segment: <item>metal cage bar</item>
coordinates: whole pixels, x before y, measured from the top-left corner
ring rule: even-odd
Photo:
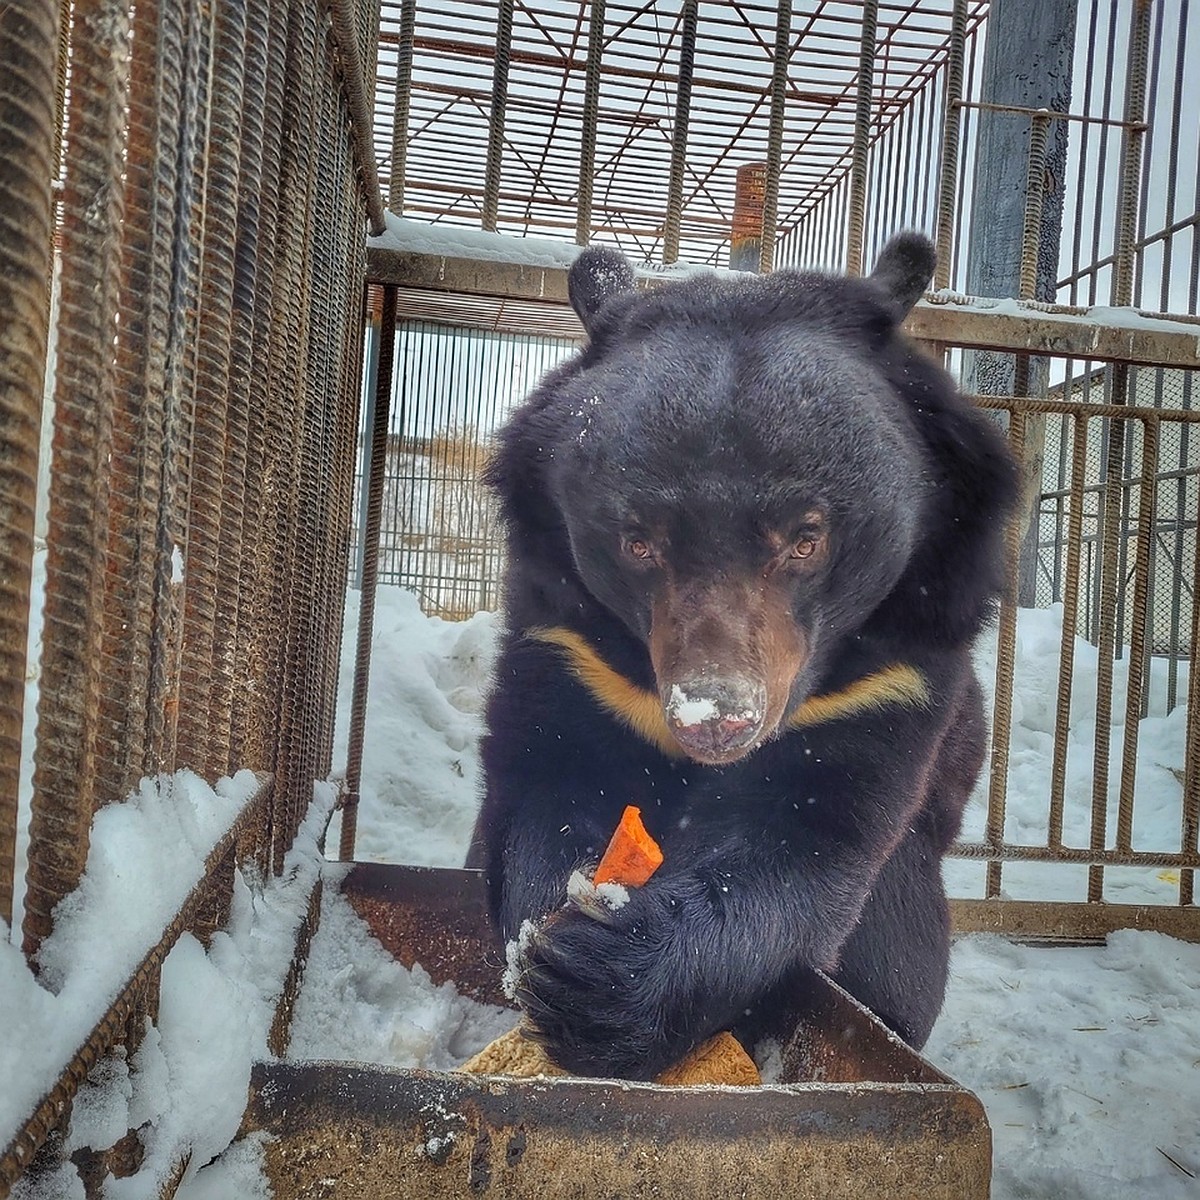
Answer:
[[[6,315],[0,338],[0,922],[12,922],[18,799],[25,696],[26,657],[37,477],[37,464],[50,305],[52,206],[51,189],[58,139],[54,105],[58,55],[59,5],[43,0],[18,0],[0,10],[0,59],[6,66],[0,77],[0,163],[20,165],[20,170],[0,170],[0,311]]]
[[[96,36],[74,44],[66,140],[69,168],[63,197],[61,323],[58,346],[42,658],[23,940],[29,961],[36,964],[38,947],[51,930],[53,908],[78,883],[86,858],[95,792],[95,739],[98,714],[99,658],[114,380],[113,356],[96,353],[96,346],[111,346],[116,335],[120,269],[119,244],[110,233],[122,220],[122,162],[127,100],[124,84],[129,52],[129,11],[123,0],[79,0],[74,7],[75,28],[92,28]]]

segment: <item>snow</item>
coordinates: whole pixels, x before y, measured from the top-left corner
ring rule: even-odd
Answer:
[[[1031,845],[1046,844],[1054,729],[1062,624],[1061,604],[1044,610],[1020,609],[1017,624],[1017,665],[1014,682],[1005,836],[1009,842]],[[1151,659],[1150,715],[1139,722],[1132,845],[1139,850],[1178,851],[1182,812],[1186,709],[1179,707],[1167,715],[1163,702],[1164,688],[1155,684],[1167,673],[1164,659]],[[1077,636],[1073,649],[1074,664],[1066,764],[1064,844],[1078,847],[1089,846],[1096,735],[1095,711],[1099,672],[1098,649]],[[1004,895],[1015,899],[1085,899],[1087,867],[1014,861],[1003,866]],[[1105,899],[1122,903],[1171,902],[1177,897],[1178,873],[1147,868],[1119,868],[1105,871]],[[1113,725],[1108,738],[1111,758],[1107,813],[1108,845],[1113,844],[1117,816],[1128,680],[1128,657],[1113,664]],[[953,895],[980,896],[985,864],[954,859],[946,864],[946,877]],[[966,811],[962,837],[968,841],[983,840],[987,815],[986,769]],[[990,708],[995,679],[996,635],[994,631],[977,646],[976,662]],[[1186,694],[1186,665],[1180,675],[1181,694]]]
[[[204,858],[224,834],[255,789],[255,777],[248,771],[220,782],[214,790],[188,771],[143,784],[125,803],[105,807],[95,817],[86,871],[78,889],[57,907],[54,934],[41,946],[39,981],[29,972],[18,949],[0,935],[0,1010],[6,1014],[6,1036],[0,1040],[0,1079],[11,1081],[0,1093],[0,1145],[7,1145],[158,939],[202,874]]]
[[[191,1153],[185,1183],[228,1145],[240,1126],[253,1061],[267,1057],[267,1037],[292,954],[296,932],[321,865],[318,841],[338,792],[322,783],[279,877],[261,880],[251,868],[236,873],[230,921],[206,950],[192,934],[183,934],[163,963],[158,1024],[148,1025],[129,1069],[121,1057],[100,1064],[74,1104],[65,1147],[108,1148],[129,1129],[144,1129],[146,1156],[138,1174],[106,1183],[105,1200],[136,1200],[155,1195],[181,1155]],[[0,1146],[6,1144],[59,1074],[197,880],[205,856],[256,787],[253,774],[242,772],[211,790],[187,771],[154,783],[146,781],[129,801],[100,810],[95,820],[87,874],[43,950],[44,978],[62,983],[56,996],[30,974],[17,947],[0,936],[0,1010],[6,1014],[6,1036],[0,1040],[0,1078],[13,1083],[0,1090]],[[39,1200],[82,1196],[61,1171],[50,1178],[20,1185],[15,1196]],[[242,1172],[246,1185],[219,1195],[255,1196],[246,1147],[222,1171]]]
[[[678,685],[673,685],[671,691],[667,707],[668,714],[680,725],[686,728],[712,719],[718,715],[718,708],[714,701],[706,697],[694,698],[683,692]]]
[[[386,231],[368,239],[368,248],[427,254],[448,257],[463,257],[486,261],[502,261],[535,267],[568,268],[582,248],[572,243],[539,237],[518,237],[440,222],[430,223],[399,217],[388,211]]]
[[[1056,1200],[1183,1200],[1200,1195],[1200,1169],[1200,1146],[1196,1118],[1200,1110],[1200,1054],[1196,1040],[1196,1015],[1200,1007],[1200,947],[1150,933],[1119,931],[1101,948],[1035,948],[984,935],[962,939],[954,947],[947,1004],[924,1053],[940,1068],[979,1095],[987,1110],[994,1137],[994,1198],[1041,1197]]]
[[[493,658],[497,617],[483,612],[462,623],[424,617],[415,596],[404,590],[384,586],[377,592],[367,710],[368,718],[356,835],[356,858],[373,861],[403,861],[418,865],[461,866],[479,798],[478,740],[482,732],[484,693]],[[347,596],[344,652],[339,681],[339,708],[333,760],[336,765],[346,761],[354,649],[361,592],[352,589]],[[328,842],[336,846],[339,821],[335,815]]]
[[[321,922],[311,948],[305,977],[314,983],[303,988],[295,1008],[288,1057],[292,1059],[334,1059],[447,1070],[457,1067],[515,1024],[516,1014],[513,1010],[480,1004],[459,995],[450,983],[435,985],[420,965],[410,971],[395,961],[370,933],[335,887],[324,887]]]
[[[1096,305],[1071,311],[1064,306],[1029,300],[968,296],[943,289],[918,302],[917,307],[951,308],[955,311],[1018,317],[1038,316],[1051,318],[1057,323],[1079,326],[1091,330],[1093,346],[1099,344],[1099,330],[1106,327],[1126,330],[1132,333],[1162,333],[1194,338],[1194,355],[1200,358],[1200,334],[1195,323],[1140,311],[1136,308]]]
[[[606,920],[610,913],[617,911],[628,903],[630,898],[628,888],[619,883],[611,882],[594,883],[588,874],[581,870],[574,870],[568,878],[566,892],[570,901],[596,919]]]
[[[520,980],[520,959],[532,942],[537,933],[537,925],[533,920],[525,919],[518,930],[518,936],[507,943],[505,947],[505,966],[501,979],[502,993],[510,1000],[515,999]]]
[[[575,244],[551,238],[527,236],[521,237],[441,222],[431,223],[400,217],[388,211],[385,231],[368,239],[369,249],[413,253],[448,258],[466,258],[480,261],[499,262],[544,269],[568,269],[583,248]],[[669,279],[686,277],[698,273],[725,273],[724,269],[678,261],[673,264],[641,263],[631,264],[636,277],[650,279]]]

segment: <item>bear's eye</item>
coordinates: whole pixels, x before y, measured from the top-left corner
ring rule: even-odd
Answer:
[[[798,540],[791,548],[789,556],[793,559],[807,559],[815,553],[818,547],[818,538],[811,536],[805,536]]]
[[[624,543],[624,548],[627,555],[637,561],[648,562],[653,558],[653,550],[644,538],[627,538]]]

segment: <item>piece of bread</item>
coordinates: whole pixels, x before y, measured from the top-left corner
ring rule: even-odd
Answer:
[[[761,1084],[761,1077],[753,1061],[738,1041],[729,1032],[722,1032],[698,1046],[679,1062],[662,1073],[655,1082],[672,1086],[715,1084],[754,1086]],[[546,1076],[565,1076],[569,1073],[552,1062],[540,1045],[527,1036],[519,1025],[491,1043],[460,1068],[463,1072],[521,1077]]]

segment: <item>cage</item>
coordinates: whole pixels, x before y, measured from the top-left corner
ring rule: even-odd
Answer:
[[[174,947],[217,941],[246,914],[248,881],[289,916],[263,1033],[265,1051],[283,1051],[324,889],[363,898],[369,871],[317,865],[325,823],[339,809],[341,858],[354,857],[374,588],[383,580],[412,588],[428,611],[452,618],[495,605],[501,568],[494,512],[478,481],[492,431],[530,384],[579,343],[564,277],[578,245],[606,241],[638,260],[644,287],[698,266],[865,268],[894,227],[918,226],[937,236],[940,274],[908,325],[1002,424],[1025,469],[1028,502],[1008,538],[1014,591],[981,658],[994,682],[991,763],[950,869],[956,927],[1079,943],[1127,926],[1200,939],[1193,880],[1200,858],[1196,371],[1200,255],[1189,55],[1200,37],[1195,9],[1140,0],[1038,6],[1025,0],[753,0],[733,5],[551,0],[329,0],[10,0],[0,13],[0,882],[0,919],[23,930],[14,1024],[37,1066],[0,1097],[0,1193],[62,1170],[89,1196],[132,1176],[169,1196],[212,1147],[191,1128],[124,1127],[101,1149],[68,1140],[72,1110],[100,1075],[152,1057],[166,961]],[[824,1056],[835,1087],[875,1093],[850,1119],[906,1132],[913,1194],[986,1195],[987,1125],[972,1098],[866,1026],[864,1055]],[[376,1078],[258,1064],[243,1131],[278,1135],[275,1182],[306,1195],[323,1186],[303,1130],[343,1094],[324,1132],[358,1138],[378,1167],[427,1138],[409,1079],[384,1089],[404,1136],[372,1142]],[[515,1169],[540,1127],[552,1149],[564,1121],[557,1091],[525,1130],[500,1101],[427,1079],[420,1095],[472,1129],[466,1150],[420,1164],[421,1186],[482,1190]],[[78,924],[80,882],[112,845],[142,875],[153,867],[156,902],[129,931]],[[345,580],[361,591],[358,671],[343,784],[330,787]],[[1052,745],[1049,771],[1019,784],[1037,812],[1014,812],[1014,737],[1030,687],[1039,693],[1038,730]],[[596,1145],[651,1147],[674,1117],[656,1099],[628,1104],[631,1124],[596,1124]],[[732,1118],[720,1137],[736,1165],[745,1142],[796,1117],[764,1099],[757,1125]],[[427,882],[396,867],[373,918],[381,936]],[[1170,776],[1169,839],[1144,824],[1146,770]],[[1177,715],[1180,761],[1154,762],[1140,721]],[[450,944],[426,951],[457,976],[475,915],[445,916]],[[851,1016],[829,997],[802,1025],[811,1041]],[[1016,649],[1037,634],[1048,671],[1024,680]],[[863,1144],[832,1141],[825,1164],[863,1163]],[[450,910],[462,880],[443,877],[434,892]]]

